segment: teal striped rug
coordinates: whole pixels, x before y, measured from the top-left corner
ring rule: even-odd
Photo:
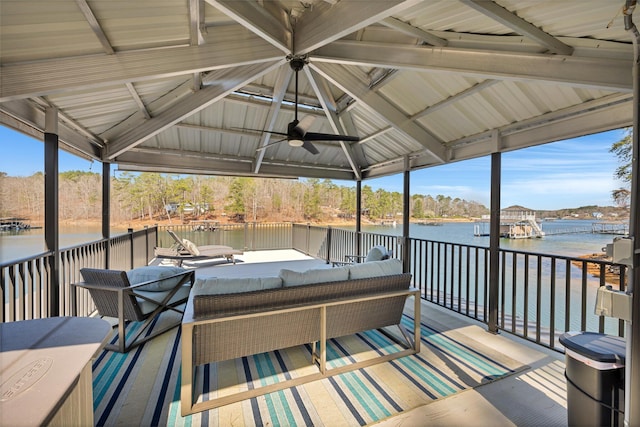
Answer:
[[[99,426],[125,425],[162,426],[349,426],[366,425],[476,386],[501,378],[526,368],[520,364],[475,341],[435,325],[422,323],[422,351],[418,354],[320,380],[189,416],[181,418],[179,396],[181,368],[180,329],[176,328],[125,354],[105,351],[93,363],[95,424]],[[257,387],[305,373],[310,369],[310,346],[301,346],[203,366],[199,368],[195,386],[203,401],[219,393],[225,393]],[[400,350],[398,345],[377,330],[331,340],[327,348],[329,366],[334,367]],[[412,327],[413,321],[407,315],[403,320],[407,329]],[[130,323],[129,328],[134,329],[139,325]]]

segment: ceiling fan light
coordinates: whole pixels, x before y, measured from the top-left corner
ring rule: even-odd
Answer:
[[[291,147],[299,147],[303,146],[304,143],[305,142],[299,139],[290,139],[288,142]]]

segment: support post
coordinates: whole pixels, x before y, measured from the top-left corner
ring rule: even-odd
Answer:
[[[104,161],[102,164],[102,236],[107,242],[105,250],[105,268],[110,269],[110,246],[109,242],[110,236],[110,184],[111,179],[110,174],[110,163]]]
[[[402,246],[403,273],[406,273],[410,271],[410,254],[409,242],[410,222],[410,166],[408,156],[405,160],[405,165],[403,185],[403,223]]]
[[[489,265],[488,315],[488,331],[495,334],[498,334],[498,310],[500,266],[499,256],[500,236],[500,191],[501,169],[501,153],[495,151],[491,158],[491,173],[490,228]]]
[[[45,187],[45,195],[44,199],[45,205],[44,233],[46,249],[52,253],[48,258],[48,266],[50,274],[49,305],[49,317],[59,316],[60,312],[59,249],[59,191],[58,180],[59,166],[58,151],[59,147],[58,126],[58,111],[54,108],[47,108],[45,112],[44,155]]]
[[[360,256],[361,252],[361,227],[362,205],[362,183],[360,179],[356,183],[356,234],[355,249],[354,253]]]
[[[626,323],[626,336],[625,397],[625,413],[624,426],[634,426],[640,424],[640,407],[636,404],[640,398],[640,293],[635,291],[635,286],[640,283],[640,240],[636,234],[640,229],[640,207],[638,198],[640,187],[640,121],[639,117],[640,87],[640,33],[633,21],[632,15],[636,5],[636,0],[627,0],[623,9],[625,28],[630,34],[633,44],[634,52],[632,71],[633,94],[632,163],[631,199],[629,231],[629,236],[633,241],[633,253],[631,269],[627,291],[632,294],[632,304],[631,325]]]

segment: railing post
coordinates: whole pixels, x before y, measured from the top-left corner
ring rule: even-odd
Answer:
[[[128,228],[127,232],[129,237],[130,251],[130,267],[132,270],[135,266],[134,265],[134,249],[133,232],[133,228]]]
[[[296,231],[296,228],[294,223],[292,221],[290,224],[290,237],[289,246],[290,248],[294,248],[295,237],[294,235]]]
[[[253,250],[256,250],[256,232],[257,234],[256,226],[256,222],[253,222],[252,225],[252,235],[251,239],[252,243],[252,246],[251,246]]]
[[[244,225],[244,249],[247,250],[249,248],[247,244],[248,238],[248,223],[245,222]]]
[[[145,259],[147,264],[149,263],[150,259],[149,237],[149,230],[148,225],[144,225],[145,237]]]
[[[327,243],[326,258],[326,262],[328,265],[331,261],[331,255],[332,235],[332,227],[328,225],[327,230],[327,235],[326,239]]]

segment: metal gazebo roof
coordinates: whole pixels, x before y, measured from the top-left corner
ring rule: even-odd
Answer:
[[[0,123],[42,139],[46,108],[58,110],[61,148],[87,158],[117,164],[120,169],[251,176],[316,177],[346,180],[358,180],[457,161],[632,125],[632,37],[624,29],[621,1],[587,0],[578,1],[378,0],[235,1],[231,0],[0,0]],[[294,77],[288,59],[300,56],[309,62],[300,73],[300,113],[317,117],[310,131],[358,136],[359,142],[317,142],[318,155],[282,142],[259,149],[283,137],[260,130],[285,132],[294,115]]]

